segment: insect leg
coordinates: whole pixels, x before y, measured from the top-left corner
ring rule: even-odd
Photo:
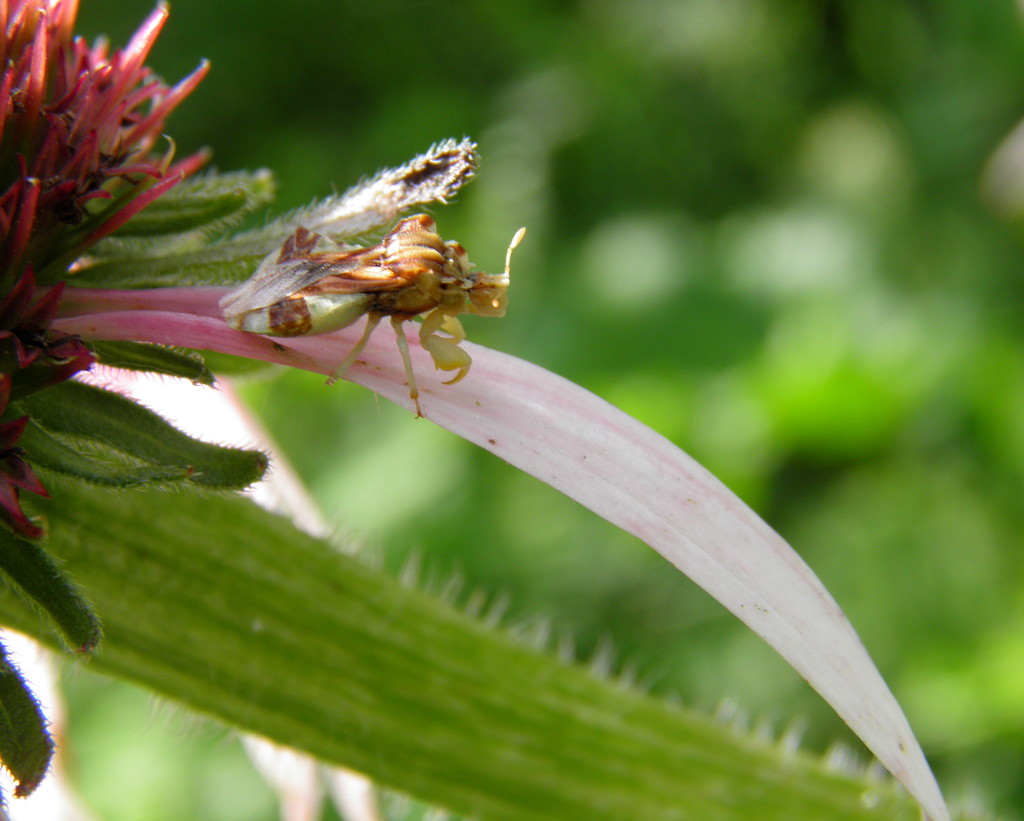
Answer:
[[[344,377],[347,371],[355,361],[367,343],[372,333],[383,317],[381,314],[372,311],[367,313],[367,322],[363,333],[358,341],[349,353],[327,380],[326,384],[331,385]]]
[[[422,414],[418,399],[419,394],[416,383],[407,341],[402,325],[407,321],[407,317],[400,315],[394,315],[390,320],[396,336],[396,342],[401,355],[409,386],[409,394],[414,403],[417,416],[421,418]]]
[[[459,381],[467,374],[471,364],[471,357],[457,344],[465,339],[465,332],[457,318],[446,314],[436,309],[427,316],[421,326],[420,337],[422,347],[429,352],[437,369],[449,371],[454,370],[460,371],[451,379],[443,384],[452,384]],[[452,335],[452,340],[435,335],[439,329]]]

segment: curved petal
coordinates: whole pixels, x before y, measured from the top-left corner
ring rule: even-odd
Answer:
[[[474,361],[470,374],[457,385],[441,385],[442,376],[423,378],[433,363],[409,336],[424,416],[544,481],[654,548],[762,637],[808,681],[936,821],[950,818],[943,797],[905,716],[838,604],[796,552],[746,505],[709,472],[667,439],[583,388],[524,360],[462,342]],[[400,363],[388,334],[378,334],[362,353],[350,379],[412,410]],[[288,343],[317,359],[338,360],[350,345],[312,337]]]
[[[772,646],[814,687],[935,821],[948,821],[950,816],[923,753],[903,713],[839,606],[795,551],[722,483],[668,440],[586,390],[529,362],[463,342],[475,362],[468,377],[456,385],[444,385],[413,333],[409,341],[424,416],[547,483],[648,544],[718,600]],[[358,338],[361,326],[329,334],[285,340],[267,347],[268,339],[230,330],[214,319],[151,311],[129,311],[61,319],[54,326],[90,338],[127,338],[222,350],[228,342],[232,352],[331,373]],[[377,333],[346,376],[412,411],[402,365],[390,334]],[[219,289],[205,289],[204,299]]]

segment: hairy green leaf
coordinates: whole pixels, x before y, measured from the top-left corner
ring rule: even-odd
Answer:
[[[212,385],[214,381],[213,375],[207,367],[202,354],[185,349],[144,343],[109,341],[100,341],[89,344],[100,362],[110,366],[133,370],[156,372],[164,375],[182,377],[201,384]]]
[[[80,287],[139,288],[228,284],[245,280],[274,246],[265,242],[246,243],[223,241],[195,250],[185,250],[156,254],[152,253],[113,259],[101,259],[76,271],[72,279],[74,285]]]
[[[203,350],[202,355],[209,370],[218,376],[248,377],[255,376],[270,376],[282,367],[275,364],[219,352]]]
[[[244,729],[363,772],[380,782],[473,817],[506,821],[600,821],[692,819],[732,821],[767,818],[909,821],[918,817],[917,805],[886,781],[830,771],[815,760],[569,666],[345,556],[240,498],[209,494],[87,491],[80,485],[54,483],[54,500],[43,503],[51,523],[52,545],[104,614],[105,645],[90,666],[122,676]],[[0,590],[0,619],[46,640],[47,630],[18,600]]]
[[[267,457],[262,452],[221,447],[196,440],[179,431],[156,414],[131,400],[117,394],[74,381],[67,381],[23,400],[20,404],[40,425],[57,435],[80,441],[80,447],[88,452],[98,445],[112,449],[145,465],[186,469],[190,483],[215,489],[240,489],[250,485],[261,477],[267,466]]]
[[[148,238],[201,231],[208,233],[221,230],[240,221],[242,217],[272,200],[275,186],[272,174],[266,169],[253,172],[235,172],[223,174],[206,174],[186,179],[130,219],[116,234],[117,240],[102,243],[96,252],[103,255],[117,249],[118,240],[129,238]]]
[[[0,644],[0,760],[17,782],[15,796],[26,796],[32,792],[45,775],[54,747],[53,742],[46,728],[46,721],[35,698],[17,669],[10,662],[4,649]]]
[[[0,530],[0,570],[24,598],[47,615],[56,626],[64,646],[73,651],[83,653],[90,652],[100,642],[102,631],[98,617],[72,581],[66,576],[49,553],[38,544],[17,538],[5,530]]]
[[[24,449],[34,467],[58,472],[82,481],[115,487],[129,487],[146,484],[184,481],[190,478],[191,471],[188,467],[141,464],[125,454],[91,440],[83,441],[81,437],[67,436],[61,438],[45,428],[36,419],[31,419],[19,440],[19,446]]]

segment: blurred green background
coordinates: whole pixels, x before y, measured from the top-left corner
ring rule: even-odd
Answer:
[[[1024,18],[1011,0],[922,2],[858,0],[581,0],[577,2],[275,2],[178,0],[149,64],[173,82],[209,57],[213,72],[169,122],[181,152],[211,145],[220,169],[270,167],[280,180],[276,213],[343,189],[380,167],[401,163],[440,138],[470,135],[481,144],[482,172],[454,204],[434,211],[444,237],[460,239],[481,268],[498,269],[515,228],[530,227],[513,264],[510,310],[504,321],[469,318],[468,337],[563,374],[646,422],[704,463],[792,542],[838,599],[907,712],[949,797],[1009,812],[1024,805],[1024,345],[1023,147],[1004,142],[1024,115]],[[652,689],[709,712],[732,698],[754,723],[804,724],[806,744],[815,750],[851,736],[819,698],[757,638],[648,548],[501,461],[349,384],[326,390],[318,376],[282,373],[244,390],[337,527],[397,571],[413,556],[439,587],[456,577],[505,601],[511,624],[546,622],[585,659],[612,651]],[[268,799],[240,808],[201,803],[215,773],[245,773],[229,743],[136,718],[151,708],[122,688],[77,673],[71,695],[77,769],[84,793],[111,819],[276,817]],[[122,45],[152,7],[148,0],[93,0],[82,4],[79,30]],[[136,807],[110,797],[107,773],[155,760],[124,751],[156,743],[163,772]],[[190,783],[187,809],[168,797]]]

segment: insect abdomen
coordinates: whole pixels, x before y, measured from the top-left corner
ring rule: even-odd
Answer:
[[[365,293],[350,294],[314,294],[282,300],[267,307],[246,311],[227,318],[228,324],[237,329],[258,334],[286,337],[325,333],[349,326],[365,313],[374,301],[374,295]]]

